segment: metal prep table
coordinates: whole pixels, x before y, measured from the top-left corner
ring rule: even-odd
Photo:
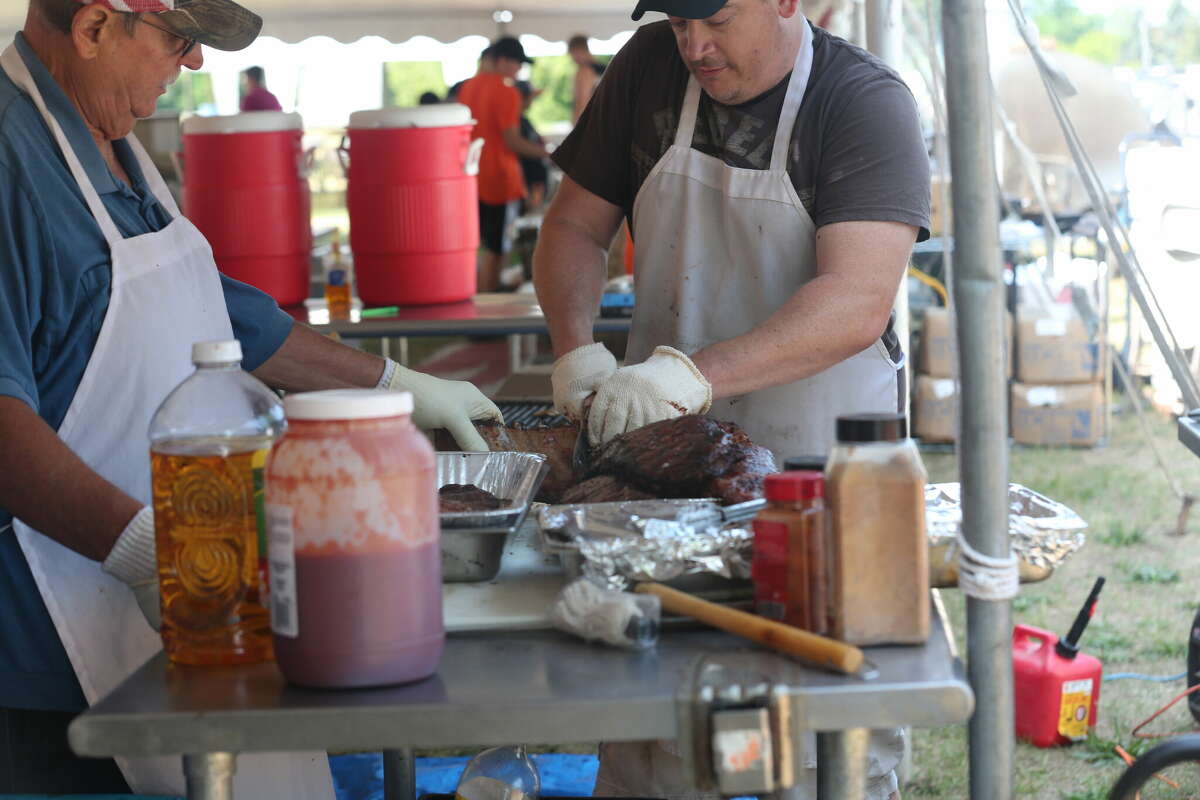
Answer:
[[[866,655],[878,668],[878,678],[868,681],[816,671],[722,633],[695,629],[665,629],[656,649],[637,653],[591,645],[552,630],[497,630],[449,635],[437,675],[416,684],[370,690],[318,691],[289,687],[273,664],[217,668],[171,666],[160,652],[107,697],[72,722],[69,733],[72,747],[80,755],[93,757],[182,755],[190,800],[228,800],[232,795],[232,770],[237,752],[315,750],[384,752],[386,798],[411,800],[414,792],[413,748],[660,739],[700,742],[694,721],[709,714],[710,707],[699,701],[698,663],[770,684],[772,702],[781,705],[790,719],[787,737],[799,753],[801,729],[818,730],[819,777],[823,800],[861,800],[866,766],[867,728],[897,726],[933,727],[962,722],[972,714],[974,701],[941,613],[934,613],[931,639],[922,647],[869,647]],[[505,574],[525,582],[549,578],[546,558],[518,544],[533,541],[531,520],[512,540],[498,584],[503,588]]]

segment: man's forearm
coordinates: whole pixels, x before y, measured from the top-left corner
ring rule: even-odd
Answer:
[[[295,323],[283,344],[268,360],[252,373],[270,387],[294,392],[341,388],[375,388],[382,374],[386,362],[381,358],[341,344],[300,323]]]
[[[534,259],[534,281],[539,302],[545,314],[555,355],[560,356],[576,348],[592,342],[594,321],[599,305],[606,275],[606,251],[595,243],[586,233],[567,221],[550,216],[543,225]]]
[[[87,466],[25,402],[11,397],[0,397],[0,437],[6,444],[0,451],[0,506],[36,530],[84,556],[99,561],[104,559],[125,527],[141,507],[140,503]],[[129,436],[145,436],[145,431],[130,431]]]

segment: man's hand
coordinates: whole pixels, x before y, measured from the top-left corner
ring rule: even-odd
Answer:
[[[153,509],[144,505],[128,524],[117,540],[111,551],[102,563],[102,569],[120,580],[130,587],[141,610],[147,621],[155,631],[161,628],[161,616],[155,545],[155,533]]]
[[[469,382],[444,380],[397,365],[385,388],[394,391],[410,391],[414,398],[414,412],[412,418],[415,425],[424,430],[443,428],[448,430],[460,447],[467,451],[488,451],[488,446],[473,425],[472,420],[493,420],[503,424],[503,417],[497,406]]]
[[[712,389],[708,381],[687,355],[671,347],[659,346],[644,363],[621,368],[598,386],[588,419],[589,438],[593,446],[604,444],[616,436],[657,421],[707,411],[711,405]]]
[[[573,420],[584,420],[583,405],[585,400],[595,392],[598,385],[617,372],[617,362],[612,353],[601,343],[592,343],[574,349],[556,360],[551,375],[555,411]]]

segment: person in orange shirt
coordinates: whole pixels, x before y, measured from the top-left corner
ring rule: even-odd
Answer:
[[[527,193],[518,157],[545,158],[549,154],[544,146],[524,139],[520,134],[521,96],[512,83],[524,63],[533,63],[516,37],[502,37],[489,48],[495,59],[496,72],[480,74],[468,81],[459,94],[459,102],[469,106],[476,123],[475,136],[485,140],[478,175],[481,238],[485,253],[480,269],[479,289],[482,293],[499,290],[503,259],[511,244],[507,235],[519,202]]]

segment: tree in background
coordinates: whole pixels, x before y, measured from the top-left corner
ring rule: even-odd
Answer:
[[[428,91],[444,97],[448,88],[444,79],[441,62],[417,62],[390,62],[383,65],[384,74],[382,106],[387,107],[399,107],[418,106],[421,95]]]
[[[156,113],[191,112],[216,106],[211,74],[186,71],[180,75],[178,79],[168,87],[167,92],[158,99]]]
[[[573,79],[577,67],[568,55],[544,56],[536,58],[532,67],[529,81],[533,87],[543,90],[541,95],[533,101],[528,116],[535,127],[560,125],[571,122],[573,106]],[[597,60],[607,64],[611,56],[598,56]]]
[[[1035,0],[1027,4],[1026,10],[1035,21],[1043,37],[1055,39],[1061,49],[1108,65],[1142,66],[1143,55],[1139,39],[1141,21],[1139,15],[1146,13],[1143,7],[1121,8],[1110,15],[1086,14],[1078,8],[1073,0]],[[1168,65],[1180,70],[1189,64],[1200,63],[1200,9],[1193,9],[1183,0],[1172,0],[1166,16],[1166,24],[1149,26],[1149,56],[1155,65]]]

